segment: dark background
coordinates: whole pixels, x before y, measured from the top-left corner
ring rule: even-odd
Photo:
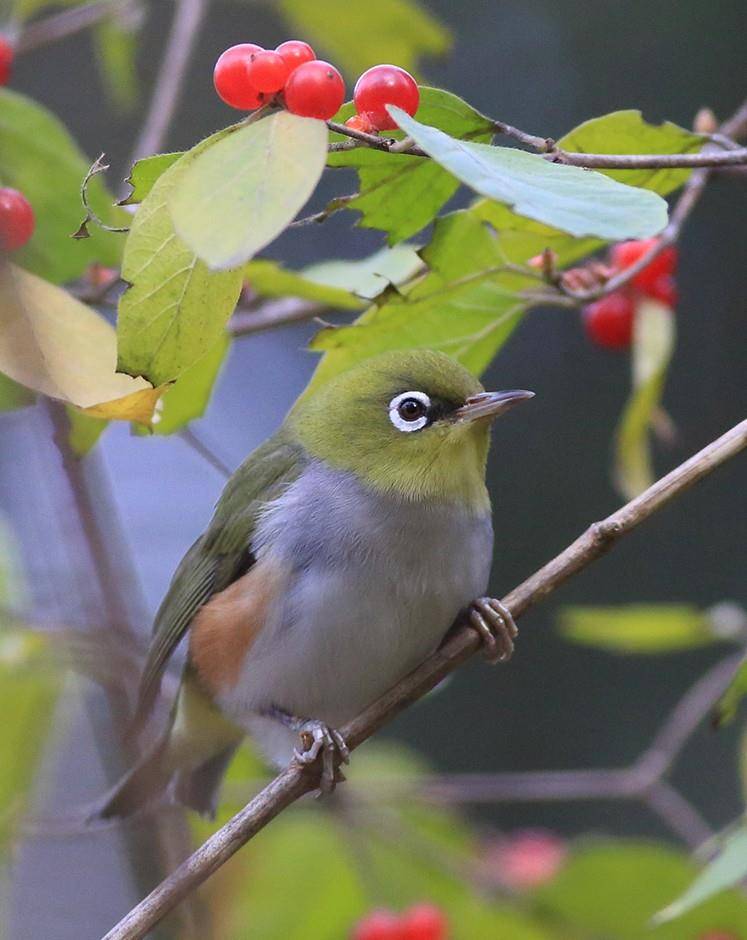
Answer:
[[[622,765],[639,754],[668,710],[719,653],[709,650],[664,657],[615,657],[563,643],[555,633],[560,605],[687,601],[703,607],[728,598],[746,604],[744,547],[747,498],[745,460],[736,460],[665,511],[522,621],[518,653],[509,667],[490,669],[477,662],[459,671],[444,691],[409,711],[384,733],[421,750],[443,771],[519,770]],[[424,64],[428,81],[455,91],[484,112],[535,133],[557,137],[581,121],[619,108],[638,107],[649,120],[670,119],[687,127],[702,104],[726,118],[744,97],[746,8],[743,2],[553,2],[441,3],[426,4],[454,30],[456,44],[448,62]],[[630,385],[628,356],[609,354],[587,345],[574,312],[542,309],[529,315],[484,378],[487,387],[535,389],[537,400],[497,425],[490,467],[497,542],[491,590],[500,596],[621,502],[607,479],[611,437]],[[681,432],[676,448],[657,454],[657,470],[667,470],[745,416],[747,409],[744,206],[740,182],[717,180],[710,186],[681,239],[677,348],[664,399]],[[178,439],[132,437],[120,427],[107,431],[101,448],[122,520],[152,614],[179,558],[208,520],[223,479]],[[51,504],[50,481],[56,462],[43,416],[26,411],[1,418],[0,479],[4,504],[21,542],[29,581],[41,612],[63,619],[81,619],[63,522]],[[315,358],[303,349],[314,328],[303,326],[237,341],[201,430],[232,468],[276,427],[313,370]],[[41,100],[64,119],[89,155],[106,151],[121,179],[142,114],[122,118],[106,105],[91,58],[90,40],[83,35],[19,59],[14,86]],[[49,906],[64,912],[77,885],[101,905],[102,927],[110,918],[114,854],[93,838],[70,860],[69,847],[30,841],[19,855],[14,892],[14,938],[42,936]],[[212,92],[210,76],[216,55],[233,42],[255,40],[269,46],[287,37],[287,30],[266,5],[216,2],[204,28],[167,149],[183,149],[233,118]],[[703,728],[688,746],[674,779],[717,829],[741,810],[733,741],[738,729],[714,734]],[[669,836],[646,811],[630,804],[561,804],[503,805],[479,812],[502,827],[547,825],[569,835],[588,830]],[[86,720],[79,715],[48,762],[45,806],[95,797],[102,785]],[[272,247],[271,254],[294,266],[331,257],[358,257],[381,244],[378,233],[352,229],[353,214],[341,214],[323,226],[298,230]],[[143,86],[151,86],[172,7],[157,2],[144,33],[139,63]],[[328,173],[317,202],[355,185],[338,171]],[[40,865],[52,888],[40,896]]]

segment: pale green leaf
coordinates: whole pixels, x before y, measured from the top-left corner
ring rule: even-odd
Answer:
[[[153,432],[158,435],[167,435],[179,430],[193,420],[200,418],[205,412],[216,381],[230,346],[230,337],[225,332],[203,358],[184,371],[175,384],[165,391],[153,422]]]
[[[715,725],[719,727],[733,720],[742,701],[747,694],[747,661],[743,661],[736,671],[728,687],[719,700],[715,707],[713,717]]]
[[[66,409],[69,423],[68,441],[74,454],[79,457],[85,456],[96,444],[109,423],[107,419],[93,416],[69,405]]]
[[[434,161],[400,154],[388,154],[368,148],[359,148],[354,150],[329,154],[328,165],[337,167],[346,166],[357,169],[360,182],[358,196],[345,204],[345,208],[362,212],[359,226],[386,230],[390,244],[409,238],[431,222],[441,208],[459,188],[459,182]],[[417,113],[420,120],[455,137],[489,142],[493,133],[493,123],[456,95],[440,89],[420,86],[420,105]],[[343,121],[353,113],[353,106],[348,102],[336,117],[336,121]],[[391,136],[402,137],[402,133],[396,130]]]
[[[703,137],[667,121],[660,124],[647,123],[638,110],[623,110],[589,120],[576,127],[557,142],[558,148],[572,152],[614,154],[667,154],[694,153],[701,149],[705,141]],[[664,196],[684,183],[692,171],[688,169],[666,169],[617,170],[600,170],[605,175],[629,185],[650,189]]]
[[[0,707],[2,714],[13,719],[4,721],[0,727],[0,852],[6,851],[15,833],[20,816],[29,804],[34,775],[42,754],[60,687],[59,676],[54,668],[46,642],[42,637],[24,631],[2,630],[0,634]]]
[[[35,395],[25,387],[19,384],[0,372],[0,412],[15,410],[35,403]]]
[[[649,439],[649,430],[654,410],[660,402],[668,366],[675,343],[675,321],[671,310],[657,301],[647,299],[638,303],[635,314],[632,359],[633,382],[631,395],[625,407],[615,434],[614,480],[619,491],[626,499],[631,499],[653,483],[654,476]]]
[[[680,917],[726,889],[738,886],[747,876],[747,828],[742,826],[727,835],[721,843],[715,856],[696,877],[683,894],[657,914],[654,919],[655,923],[661,924]]]
[[[331,286],[306,278],[303,271],[296,272],[284,268],[277,262],[269,260],[255,260],[248,263],[244,269],[245,278],[250,289],[259,296],[274,297],[297,297],[327,305],[332,308],[343,309],[359,309],[364,302],[346,290],[335,286]]]
[[[399,245],[392,248],[383,248],[371,255],[357,261],[329,260],[309,266],[302,271],[304,278],[316,283],[349,291],[359,297],[372,299],[380,294],[391,285],[400,285],[408,281],[423,269],[423,263],[415,248],[407,245]]]
[[[144,381],[115,372],[116,340],[114,329],[102,316],[59,287],[49,283],[5,261],[0,266],[0,308],[4,314],[0,322],[0,370],[17,382],[33,390],[84,409],[98,417],[149,422],[156,402],[162,391]]]
[[[448,30],[421,5],[413,0],[377,0],[373,3],[351,5],[347,0],[316,0],[313,4],[305,0],[281,0],[280,9],[295,31],[313,44],[319,54],[322,49],[339,67],[356,76],[371,66],[383,62],[393,62],[414,73],[421,56],[441,56],[447,52],[451,42]]]
[[[118,346],[118,369],[131,375],[143,375],[159,384],[173,380],[198,361],[217,343],[234,308],[241,289],[242,271],[211,272],[176,235],[166,203],[169,194],[177,185],[202,147],[208,147],[228,132],[222,131],[203,142],[175,163],[159,177],[137,211],[126,243],[122,272],[122,277],[131,284],[120,300],[117,328]]]
[[[542,156],[515,149],[456,139],[434,127],[423,124],[396,107],[387,106],[399,127],[411,136],[422,149],[458,179],[482,195],[510,205],[520,214],[579,236],[593,236],[613,240],[648,237],[657,234],[667,223],[667,206],[662,198],[651,192],[620,184],[601,174],[572,166],[564,166],[547,161]]]
[[[122,236],[105,232],[91,224],[89,239],[73,240],[70,236],[77,229],[84,214],[80,196],[81,183],[91,163],[81,152],[61,122],[41,105],[18,93],[3,87],[0,91],[0,185],[16,188],[25,194],[34,211],[36,223],[34,235],[25,247],[14,253],[15,262],[50,281],[60,283],[72,280],[81,275],[90,263],[97,261],[106,266],[119,267],[123,243]],[[124,212],[114,209],[101,177],[97,176],[90,181],[88,192],[91,205],[103,220],[111,224],[123,224]]]
[[[130,173],[125,182],[131,186],[131,191],[127,197],[120,201],[119,205],[141,204],[150,192],[161,175],[183,156],[185,152],[174,152],[172,153],[158,154],[140,159],[134,164]]]
[[[710,628],[707,614],[693,606],[674,604],[637,604],[618,607],[567,607],[560,612],[560,627],[565,638],[576,643],[621,653],[653,654],[695,648],[718,642],[718,638]]]
[[[536,892],[533,899],[557,926],[563,936],[604,938],[608,940],[641,940],[650,936],[652,940],[697,940],[715,928],[741,936],[747,926],[747,900],[736,891],[726,892],[691,911],[675,923],[660,925],[652,929],[651,919],[670,899],[686,889],[698,869],[684,854],[650,842],[619,840],[590,841],[578,847],[552,882]]]
[[[177,235],[213,270],[223,270],[242,265],[280,234],[312,195],[326,163],[328,134],[325,123],[316,119],[300,117],[283,110],[247,124],[238,125],[193,156],[180,179],[166,198]]]

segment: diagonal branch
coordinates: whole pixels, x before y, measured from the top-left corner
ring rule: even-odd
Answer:
[[[592,524],[581,536],[545,566],[508,594],[503,601],[516,618],[611,548],[618,540],[676,497],[747,447],[747,423],[745,419],[603,521]],[[318,785],[319,767],[304,768],[293,762],[225,825],[215,833],[189,858],[109,932],[103,940],[131,940],[142,937],[185,897],[219,868],[243,845],[287,807]],[[480,647],[480,639],[473,629],[462,625],[447,639],[441,648],[393,688],[340,730],[351,749],[355,748],[469,658]]]

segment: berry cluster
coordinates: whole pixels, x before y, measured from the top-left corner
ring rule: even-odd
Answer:
[[[400,915],[387,910],[374,911],[361,920],[356,927],[352,936],[354,940],[447,940],[447,923],[443,912],[433,904],[422,903],[412,907]]]
[[[243,43],[230,47],[219,57],[214,70],[214,85],[219,96],[230,106],[242,110],[252,110],[267,104],[277,104],[300,116],[329,120],[337,113],[345,99],[345,85],[339,71],[329,63],[317,59],[311,46],[301,40],[289,40],[270,51],[252,43]],[[371,68],[359,78],[354,91],[354,101],[357,113],[346,124],[352,128],[369,133],[397,127],[386,110],[386,104],[396,105],[412,115],[419,105],[419,89],[413,77],[404,70],[392,65],[379,65]]]
[[[7,38],[0,35],[0,86],[6,86],[10,79],[12,66],[14,58],[14,50],[13,46]]]
[[[584,308],[583,319],[587,335],[595,344],[612,349],[625,349],[631,345],[636,304],[643,297],[652,298],[673,309],[677,301],[677,293],[674,275],[677,263],[677,249],[670,246],[665,248],[622,289],[604,297]],[[645,255],[657,243],[656,239],[621,242],[612,248],[609,260],[612,274],[629,268]]]
[[[242,110],[253,110],[263,105],[273,103],[284,104],[290,112],[302,116],[328,120],[338,111],[345,98],[345,86],[340,73],[329,63],[317,59],[311,46],[299,40],[289,40],[271,51],[252,43],[238,44],[227,49],[218,59],[214,71],[214,85],[219,96],[230,106]]]
[[[6,187],[0,187],[0,251],[11,252],[24,246],[33,235],[35,224],[33,209],[24,195],[17,190]]]

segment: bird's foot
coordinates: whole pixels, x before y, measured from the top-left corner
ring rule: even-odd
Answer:
[[[304,720],[298,728],[300,747],[294,748],[294,758],[304,766],[312,765],[321,756],[321,772],[319,784],[319,793],[330,793],[334,791],[337,782],[343,782],[345,778],[340,769],[340,763],[349,763],[349,750],[345,741],[341,734],[320,720]]]
[[[514,650],[514,641],[519,633],[510,611],[497,598],[481,597],[472,602],[467,609],[467,622],[479,633],[483,646],[483,653],[487,661],[492,664],[509,660]]]

